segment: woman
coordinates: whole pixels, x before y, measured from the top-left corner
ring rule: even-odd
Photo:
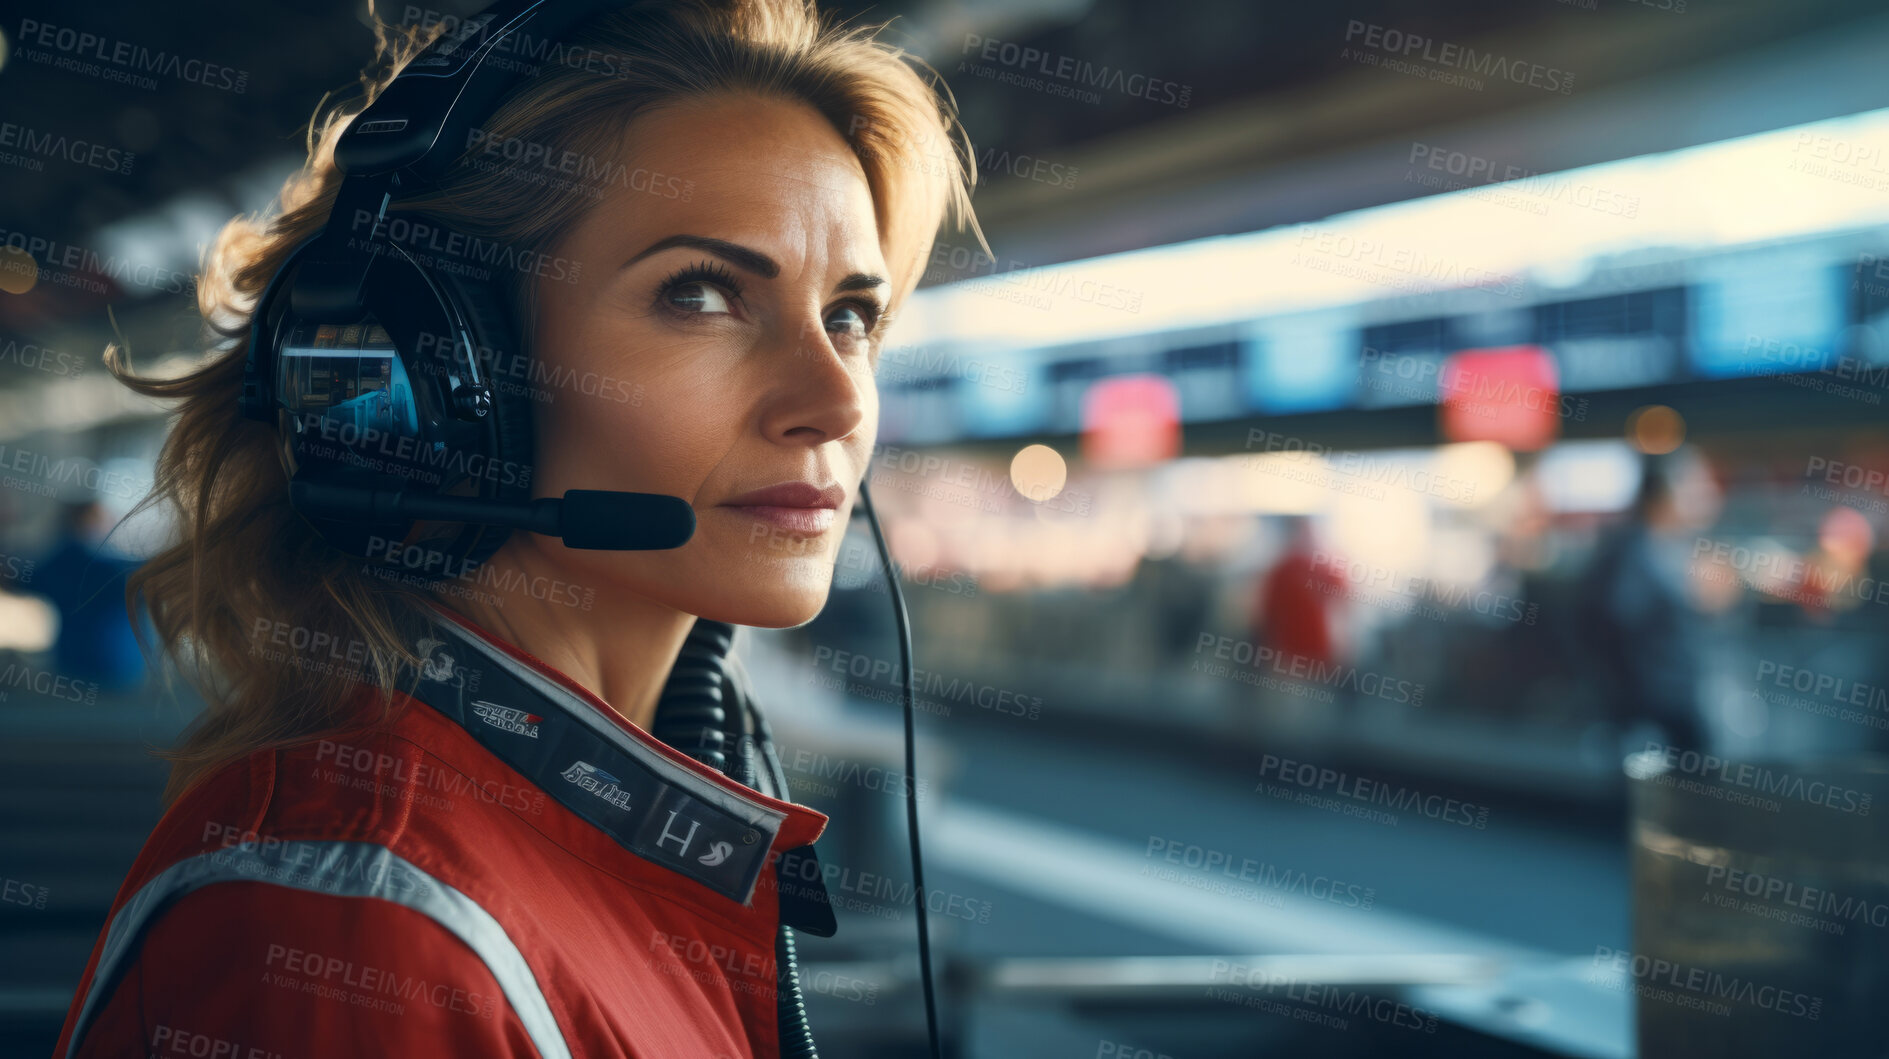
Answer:
[[[428,249],[502,245],[533,267],[499,269],[530,357],[532,496],[600,488],[684,497],[697,516],[694,537],[672,551],[588,551],[534,533],[512,532],[485,561],[423,578],[337,550],[290,506],[276,435],[236,416],[250,313],[282,263],[338,210],[335,144],[345,127],[450,19],[381,35],[382,73],[364,78],[365,98],[317,116],[307,166],[285,185],[275,217],[233,221],[216,244],[202,285],[205,319],[233,340],[201,370],[177,380],[134,379],[113,350],[112,369],[138,391],[183,400],[161,461],[158,496],[176,506],[182,538],[133,577],[165,645],[202,674],[209,708],[175,751],[168,810],[123,886],[67,1018],[58,1054],[361,1055],[727,1057],[810,1053],[795,1015],[786,922],[819,920],[818,864],[805,855],[827,819],[756,774],[746,740],[721,753],[659,741],[661,709],[707,675],[732,626],[793,627],[817,615],[877,431],[874,371],[886,323],[915,285],[941,220],[967,224],[975,169],[948,95],[865,31],[833,31],[797,0],[694,0],[615,6],[553,42],[525,42],[504,60],[530,65],[432,194],[395,204],[394,232],[431,233]]]

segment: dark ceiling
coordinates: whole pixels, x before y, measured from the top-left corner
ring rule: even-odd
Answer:
[[[1602,79],[1621,79],[1762,45],[1876,11],[1875,5],[1838,0],[1694,0],[1690,12],[1669,10],[1682,0],[1540,0],[1353,0],[1347,4],[1224,2],[1161,3],[1097,0],[1090,6],[1053,0],[966,5],[940,0],[903,0],[897,3],[823,5],[838,15],[874,22],[895,18],[893,30],[945,74],[979,151],[1059,158],[1137,129],[1195,119],[1260,98],[1282,98],[1357,73],[1361,65],[1342,56],[1353,23],[1376,24],[1445,41],[1501,40],[1515,54],[1557,56],[1584,49]],[[0,72],[0,122],[102,145],[134,156],[122,173],[51,158],[40,172],[0,163],[0,229],[81,246],[101,227],[193,194],[226,216],[244,204],[232,181],[262,161],[297,154],[305,121],[326,92],[349,90],[372,47],[364,0],[75,4],[6,0],[0,27],[10,51]],[[1085,104],[957,72],[968,32],[1182,83],[1191,89],[1186,109],[1114,92]],[[246,74],[241,93],[165,76],[148,89],[62,68],[31,39],[46,26],[213,64]],[[95,314],[113,296],[66,289],[0,299],[0,328],[17,334],[53,319]],[[1440,94],[1438,120],[1540,101],[1541,93],[1496,83],[1490,91]],[[1324,149],[1373,132],[1367,117],[1310,130],[1276,153]],[[989,230],[1005,225],[1003,183],[1017,179],[994,173],[980,189],[980,212]],[[382,4],[385,16],[396,20],[419,5]],[[450,15],[476,10],[478,4],[438,3]],[[1073,194],[1060,204],[1077,217],[1085,204]],[[1431,87],[1412,79],[1411,94]]]

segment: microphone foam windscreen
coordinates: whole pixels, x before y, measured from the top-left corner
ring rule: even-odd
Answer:
[[[563,497],[560,514],[561,538],[567,547],[606,550],[658,550],[679,547],[692,537],[696,519],[692,508],[685,500],[670,495],[591,490],[568,490]]]

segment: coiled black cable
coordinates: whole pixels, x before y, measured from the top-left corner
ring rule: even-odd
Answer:
[[[686,640],[661,695],[651,733],[668,745],[750,787],[759,790],[759,757],[766,765],[773,797],[788,798],[785,772],[773,748],[771,730],[749,694],[729,672],[734,629],[730,624],[698,618]],[[792,930],[783,923],[777,932],[776,945],[778,1032],[782,1059],[818,1059],[805,1006]]]
[[[756,756],[765,764],[775,798],[788,799],[788,785],[765,718],[740,680],[731,678],[729,660],[734,631],[732,625],[697,618],[660,699],[651,732],[670,745],[758,790]],[[861,481],[860,501],[873,535],[889,587],[900,650],[905,743],[905,795],[915,888],[921,980],[932,1059],[941,1059],[937,1009],[931,967],[926,890],[924,885],[916,797],[914,678],[909,618],[899,580],[866,483]],[[782,1059],[818,1059],[806,1013],[792,929],[782,923],[777,933],[777,1012]]]
[[[728,773],[728,729],[726,657],[732,645],[734,629],[730,624],[698,618],[684,643],[662,691],[652,723],[652,734],[664,743],[718,771]]]

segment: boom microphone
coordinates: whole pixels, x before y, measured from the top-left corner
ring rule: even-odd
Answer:
[[[567,490],[562,499],[544,498],[519,502],[374,489],[292,480],[289,491],[292,505],[306,517],[385,524],[413,520],[464,523],[525,530],[562,539],[566,547],[597,550],[665,550],[681,546],[692,537],[696,521],[692,507],[682,498],[661,494],[592,490]]]

